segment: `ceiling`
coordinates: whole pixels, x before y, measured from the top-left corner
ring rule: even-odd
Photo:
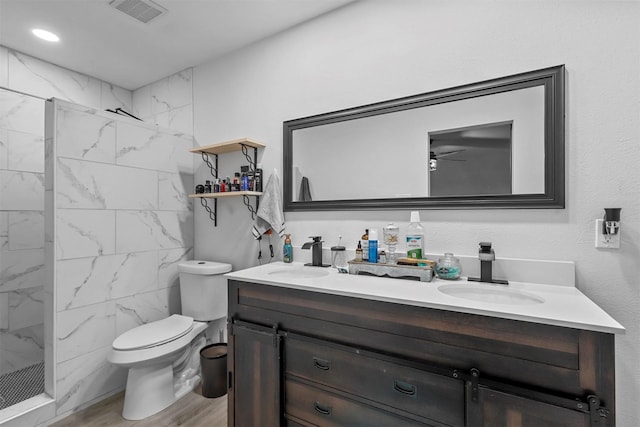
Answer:
[[[145,24],[110,6],[110,0],[0,0],[0,44],[7,47],[81,73],[89,75],[127,89],[133,90],[189,67],[199,65],[309,20],[353,1],[349,0],[152,0],[168,11]],[[57,43],[46,42],[33,37],[30,30],[37,27],[54,32],[62,39]]]

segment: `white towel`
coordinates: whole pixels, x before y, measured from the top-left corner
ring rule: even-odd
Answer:
[[[270,228],[281,237],[284,235],[285,225],[284,216],[282,206],[282,199],[280,185],[277,171],[275,168],[265,185],[252,230],[253,235],[257,239],[261,237]]]

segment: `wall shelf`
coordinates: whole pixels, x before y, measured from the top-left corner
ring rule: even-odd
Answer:
[[[188,195],[189,198],[222,198],[244,196],[260,196],[264,193],[253,191],[229,191],[227,192],[210,193],[206,193],[192,194]]]
[[[218,155],[239,151],[242,151],[249,164],[249,172],[254,173],[257,169],[257,149],[266,147],[266,145],[254,140],[247,138],[242,138],[190,149],[190,152],[201,155],[202,159],[209,168],[214,180],[218,178]],[[244,202],[251,214],[252,219],[254,219],[259,206],[259,198],[264,193],[256,191],[229,191],[225,192],[189,194],[188,198],[199,198],[202,205],[209,215],[215,226],[217,226],[217,202],[218,198],[238,197],[242,196]],[[207,199],[213,199],[213,208],[209,206]],[[251,197],[255,197],[255,207],[251,203]],[[253,153],[249,152],[252,148]]]
[[[204,146],[191,149],[190,151],[194,153],[202,153],[218,155],[238,151],[242,151],[243,147],[251,147],[257,149],[267,147],[264,144],[248,138],[243,138]]]

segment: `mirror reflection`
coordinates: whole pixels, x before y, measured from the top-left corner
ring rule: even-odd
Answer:
[[[480,125],[459,129],[429,132],[429,190],[427,196],[445,196],[492,195],[513,194],[512,151],[513,139],[512,135],[513,121],[504,123]],[[540,182],[540,192],[544,182]]]
[[[561,115],[562,99],[562,66],[408,98],[284,122],[285,210],[353,209],[357,208],[454,207],[535,206],[562,207],[564,200],[563,185],[563,123]]]

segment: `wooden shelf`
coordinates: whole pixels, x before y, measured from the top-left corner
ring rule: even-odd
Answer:
[[[224,142],[209,145],[190,149],[191,152],[196,153],[218,154],[222,154],[242,150],[242,145],[254,148],[263,148],[267,146],[255,140],[247,138],[238,139]]]
[[[213,178],[218,178],[218,156],[222,154],[241,151],[249,164],[250,171],[257,171],[257,165],[258,149],[266,147],[266,145],[254,140],[246,138],[232,140],[190,149],[190,152],[201,155],[202,159],[209,168]],[[259,198],[264,193],[255,191],[226,191],[228,192],[208,193],[190,194],[188,198],[200,198],[200,203],[209,215],[210,219],[214,222],[214,226],[217,226],[217,202],[218,198],[238,197],[242,196],[244,203],[250,212],[252,219],[254,219],[259,205]],[[250,197],[255,197],[255,207],[250,204]],[[209,206],[208,199],[213,199],[212,206]]]
[[[260,196],[264,193],[253,191],[231,191],[227,192],[207,193],[191,194],[187,196],[190,198],[219,198],[239,196]]]

